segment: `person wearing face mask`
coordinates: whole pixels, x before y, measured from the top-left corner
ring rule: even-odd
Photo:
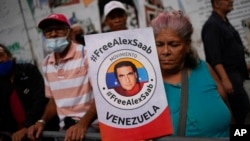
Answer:
[[[75,24],[71,25],[71,27],[73,32],[72,33],[72,40],[77,43],[79,44],[83,44],[81,45],[85,46],[84,33],[84,31],[80,24]]]
[[[27,135],[28,127],[35,123],[39,119],[43,112],[48,101],[49,100],[45,97],[44,86],[44,81],[42,76],[40,72],[37,67],[32,64],[28,63],[18,64],[12,56],[11,52],[2,44],[0,44],[0,132],[7,132],[12,134],[12,141],[27,140]],[[53,119],[50,127],[46,127],[46,130],[58,130],[58,119]],[[4,141],[8,140],[6,136],[2,138]],[[0,134],[0,140],[1,136]]]
[[[50,14],[39,22],[38,27],[42,30],[43,34],[46,39],[46,44],[48,49],[52,51],[52,52],[44,58],[43,65],[43,70],[45,82],[45,93],[49,100],[44,113],[38,121],[28,129],[28,136],[30,140],[35,140],[40,137],[41,134],[44,129],[44,125],[49,121],[56,115],[58,115],[60,120],[59,126],[61,130],[65,130],[65,141],[79,141],[83,140],[89,126],[97,117],[93,93],[88,74],[88,63],[86,53],[86,51],[83,46],[72,41],[71,35],[72,33],[68,19],[62,14]]]

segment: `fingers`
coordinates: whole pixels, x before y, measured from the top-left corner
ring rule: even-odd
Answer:
[[[31,126],[28,130],[28,138],[32,141],[34,141],[39,138],[42,132],[43,132],[44,126],[38,123],[36,124]]]
[[[84,139],[85,131],[84,132],[83,128],[80,127],[76,125],[77,126],[73,126],[69,128],[66,132],[65,139],[64,141],[82,141]]]
[[[34,135],[35,131],[34,125],[32,125],[28,130],[28,135],[27,135],[30,140],[32,141],[36,140],[35,139]]]
[[[12,141],[22,141],[25,137],[27,134],[27,128],[24,128],[16,132],[12,135]]]
[[[12,136],[12,141],[21,141],[24,137],[24,136],[17,134],[16,134]]]
[[[40,136],[43,130],[43,128],[38,128],[37,132],[36,133],[35,137],[37,140]]]
[[[229,94],[233,94],[234,90],[231,88],[232,89],[228,89],[225,91]]]

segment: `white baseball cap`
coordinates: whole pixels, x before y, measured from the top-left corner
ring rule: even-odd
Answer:
[[[104,7],[104,13],[103,20],[105,20],[107,15],[113,10],[116,9],[121,9],[125,11],[126,13],[126,8],[125,7],[121,2],[117,1],[111,1],[107,3]]]

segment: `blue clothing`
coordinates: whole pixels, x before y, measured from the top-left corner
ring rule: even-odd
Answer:
[[[207,65],[204,61],[200,61],[200,62],[196,68],[192,70],[188,79],[188,108],[187,117],[186,132],[186,136],[209,137],[229,137],[230,112],[226,105],[219,94],[217,90],[217,86],[210,73]],[[177,130],[179,117],[180,104],[181,84],[169,84],[164,81],[165,90],[167,95],[168,103],[170,109],[172,121],[174,129],[174,136],[178,135],[177,134]]]

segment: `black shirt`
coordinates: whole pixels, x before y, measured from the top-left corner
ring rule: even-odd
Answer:
[[[225,22],[216,12],[213,11],[211,15],[204,25],[202,31],[202,37],[206,59],[207,62],[213,67],[218,64],[222,64],[227,73],[228,72],[236,71],[240,72],[245,79],[248,78],[248,74],[245,60],[244,51],[244,47],[239,34],[229,22],[227,18]]]
[[[33,124],[39,119],[40,119],[43,113],[48,100],[45,96],[44,80],[41,74],[36,66],[26,63],[28,64],[15,64],[13,69],[14,79],[13,84],[10,80],[10,76],[4,77],[0,77],[0,131],[7,131],[12,133],[18,131],[17,124],[13,115],[10,106],[10,96],[15,88],[15,90],[16,90],[21,103],[25,112],[26,118],[26,120],[23,126],[28,127]],[[56,123],[53,126],[58,126],[58,122]]]

